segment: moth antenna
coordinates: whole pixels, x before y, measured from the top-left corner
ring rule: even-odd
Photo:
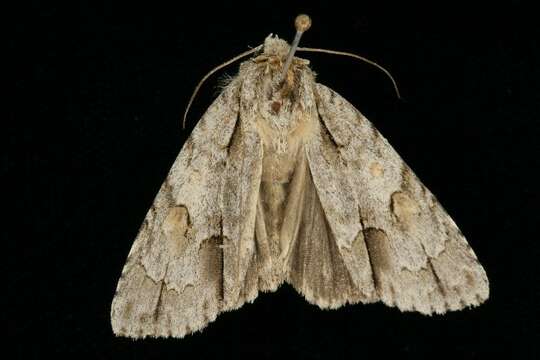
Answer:
[[[205,81],[212,75],[219,70],[231,64],[244,57],[254,53],[262,49],[263,45],[262,44],[252,49],[247,51],[246,51],[223,63],[217,66],[207,73],[200,81],[195,88],[189,101],[184,114],[183,119],[182,128],[185,129],[187,115],[192,104],[198,92]]]
[[[347,56],[355,58],[365,62],[376,67],[381,70],[389,77],[393,84],[398,99],[402,99],[396,82],[390,72],[380,65],[375,62],[368,59],[359,55],[354,54],[346,52],[332,50],[315,48],[308,48],[302,47],[297,49],[297,51],[314,52],[326,53],[330,54]]]
[[[306,31],[311,27],[312,22],[310,16],[303,14],[301,14],[296,17],[295,22],[296,33],[292,44],[286,59],[285,64],[282,71],[281,76],[282,81],[283,81],[292,62],[292,60],[297,49],[302,35]]]

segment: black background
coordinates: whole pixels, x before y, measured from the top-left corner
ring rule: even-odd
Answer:
[[[503,354],[533,357],[540,339],[535,312],[538,302],[538,189],[535,171],[538,167],[539,54],[538,27],[532,10],[524,2],[478,3],[437,2],[430,6],[412,2],[346,5],[335,1],[286,4],[277,2],[226,3],[194,2],[153,3],[81,1],[64,6],[36,1],[23,5],[9,21],[8,54],[14,65],[8,76],[13,82],[6,142],[10,148],[2,157],[2,177],[16,176],[16,187],[7,187],[5,208],[25,225],[6,227],[4,249],[8,337],[18,353],[40,357],[49,352],[92,358],[204,358],[229,357],[365,358],[391,352],[403,357],[424,355],[472,358]],[[320,81],[337,91],[364,112],[438,198],[459,225],[487,271],[491,289],[490,299],[479,308],[430,317],[399,311],[380,304],[348,306],[335,311],[322,311],[306,302],[287,285],[276,293],[266,294],[237,311],[221,315],[202,332],[182,339],[149,339],[138,341],[113,337],[109,318],[110,304],[122,266],[145,213],[192,127],[216,94],[220,74],[235,75],[237,65],[230,66],[205,84],[190,113],[186,131],[181,130],[181,117],[194,86],[208,70],[252,46],[259,45],[270,32],[290,41],[294,35],[293,18],[301,11],[313,16],[313,28],[305,34],[301,45],[354,52],[368,57],[391,70],[400,87],[404,100],[397,100],[390,83],[378,69],[345,57],[303,53],[299,56],[310,59]]]

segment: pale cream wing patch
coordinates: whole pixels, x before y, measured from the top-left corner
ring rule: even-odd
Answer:
[[[339,154],[338,159],[343,162],[341,173],[347,178],[350,188],[341,188],[343,192],[351,191],[358,206],[358,221],[363,229],[356,239],[363,239],[369,254],[377,297],[387,305],[396,306],[403,311],[417,311],[427,314],[444,312],[482,303],[489,297],[488,279],[475,254],[456,225],[436,199],[414,174],[386,140],[363,115],[342,97],[324,85],[317,84],[316,90],[317,106],[322,126],[327,130],[332,141],[325,147],[333,147]],[[350,236],[344,237],[337,235],[336,240],[339,248],[349,249],[363,259],[364,253],[362,245],[355,251],[355,245],[351,246]],[[357,260],[349,261],[345,261],[354,275]],[[325,184],[318,185],[314,172],[314,179],[318,192],[324,191]],[[322,201],[323,209],[327,212],[326,203]]]
[[[118,335],[139,338],[148,336],[157,337],[182,337],[191,332],[202,329],[208,322],[213,321],[222,309],[223,290],[222,213],[219,194],[227,159],[229,146],[237,121],[239,110],[239,81],[233,81],[219,96],[208,109],[196,126],[180,152],[156,197],[133,244],[118,284],[111,310],[111,320],[114,333]]]

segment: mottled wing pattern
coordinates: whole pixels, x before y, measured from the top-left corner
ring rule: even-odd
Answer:
[[[222,210],[224,260],[223,264],[224,278],[224,310],[231,310],[239,308],[247,301],[253,301],[258,293],[258,269],[256,256],[255,235],[255,226],[261,179],[263,151],[260,137],[254,125],[254,112],[257,108],[255,94],[251,87],[253,82],[243,80],[240,92],[240,104],[239,119],[228,150],[226,167],[220,191],[220,202]]]
[[[186,334],[203,328],[208,322],[213,321],[222,309],[223,289],[223,264],[222,245],[223,224],[220,193],[225,172],[231,138],[236,127],[239,110],[239,81],[233,81],[219,96],[207,110],[184,145],[154,201],[135,240],[122,273],[112,305],[111,316],[114,334],[136,338],[148,336],[167,336],[182,337]]]
[[[488,279],[484,270],[459,229],[436,199],[414,174],[390,145],[364,116],[342,97],[328,87],[316,84],[317,108],[321,126],[319,138],[324,140],[309,147],[309,158],[315,185],[331,228],[335,228],[334,235],[353,278],[362,270],[362,280],[370,273],[375,289],[374,297],[391,306],[396,306],[403,311],[417,311],[427,314],[444,312],[482,303],[489,295]],[[358,278],[356,283],[367,296],[371,291],[370,286]],[[359,226],[361,231],[354,233]]]

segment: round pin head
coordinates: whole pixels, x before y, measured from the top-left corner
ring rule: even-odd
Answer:
[[[304,32],[308,30],[311,26],[311,19],[308,15],[304,14],[301,14],[296,17],[295,22],[295,27],[298,32]]]

